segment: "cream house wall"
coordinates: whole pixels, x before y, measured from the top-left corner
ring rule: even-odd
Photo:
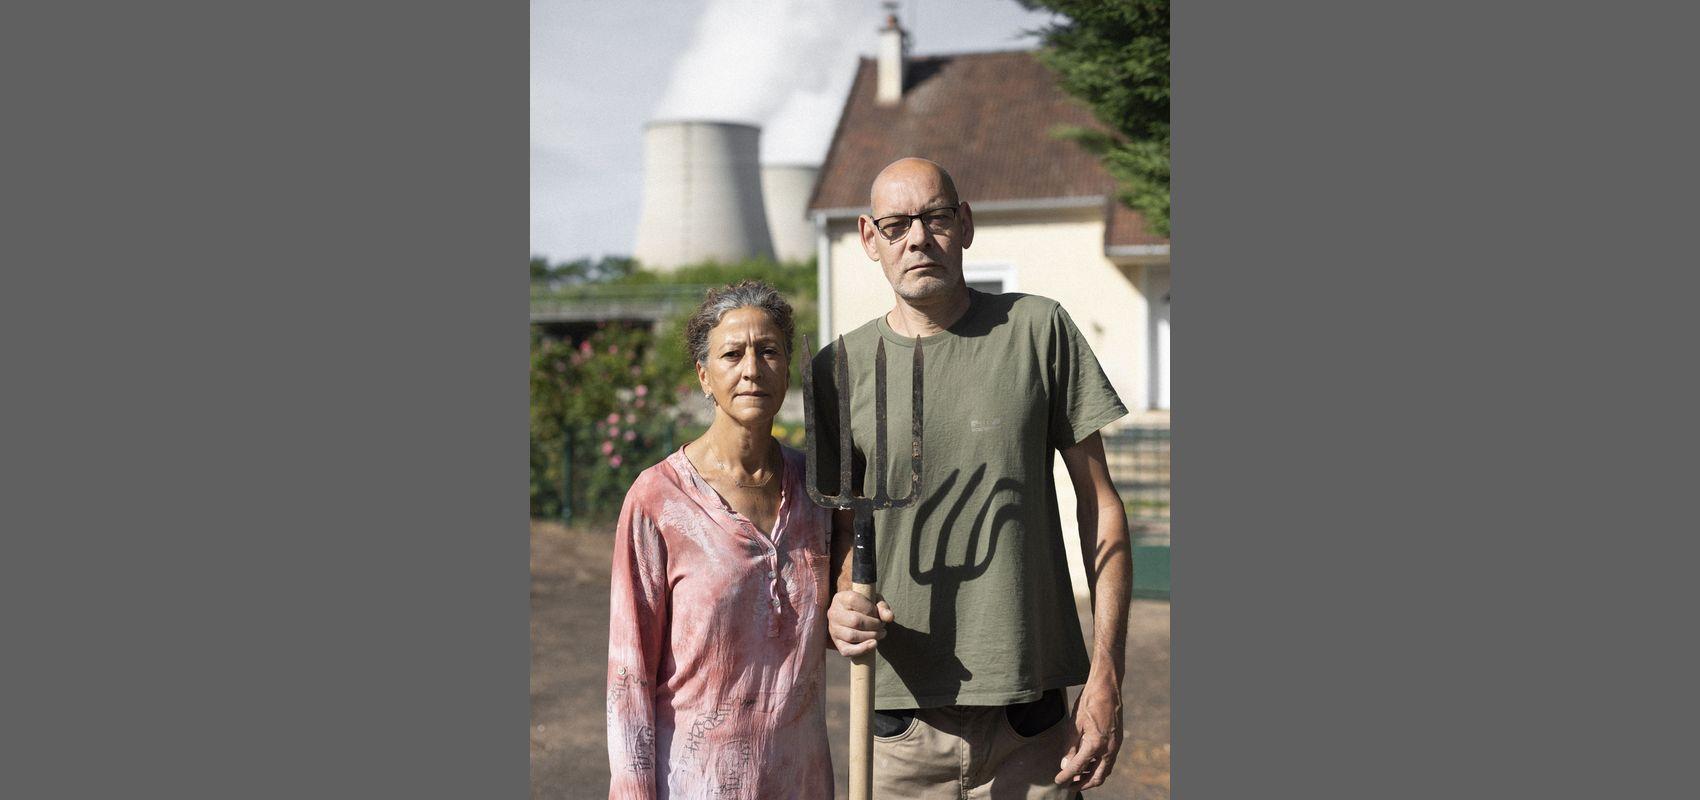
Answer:
[[[1018,291],[1048,297],[1060,303],[1084,335],[1121,399],[1131,409],[1147,408],[1146,352],[1147,306],[1135,283],[1103,255],[1104,228],[1101,207],[1041,212],[980,212],[975,214],[976,230],[973,244],[964,254],[965,269],[980,264],[1012,264]]]
[[[828,228],[831,274],[832,336],[841,335],[890,310],[893,305],[892,291],[877,261],[868,259],[859,241],[855,218],[830,221]]]

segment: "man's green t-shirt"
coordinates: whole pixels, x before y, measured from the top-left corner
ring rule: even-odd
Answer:
[[[991,295],[972,290],[969,311],[946,331],[924,338],[922,498],[907,508],[874,513],[879,591],[896,616],[876,651],[876,705],[884,710],[952,705],[1004,705],[1037,699],[1045,690],[1084,683],[1089,666],[1070,583],[1052,471],[1056,450],[1069,447],[1127,413],[1086,342],[1061,306],[1045,297],[1017,294]],[[876,345],[883,339],[887,363],[887,484],[890,494],[904,496],[909,490],[913,339],[896,335],[882,316],[843,336],[850,368],[854,479],[870,497],[876,487],[864,468],[875,447],[874,359]],[[830,344],[815,357],[820,488],[837,492],[837,405]]]

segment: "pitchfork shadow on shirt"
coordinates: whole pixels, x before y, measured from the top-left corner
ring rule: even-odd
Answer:
[[[923,555],[919,537],[908,536],[910,577],[921,585],[931,587],[927,633],[903,625],[901,617],[887,629],[888,646],[880,649],[887,662],[907,687],[924,687],[927,695],[941,692],[941,677],[950,683],[947,693],[953,698],[973,675],[957,655],[959,596],[962,586],[984,574],[993,561],[1003,527],[1019,517],[1019,501],[1025,494],[1024,483],[1008,477],[998,479],[970,524],[963,525],[967,504],[985,478],[986,465],[981,464],[968,478],[952,507],[942,508],[945,498],[952,496],[962,470],[953,470],[918,508],[915,528],[924,531],[935,516],[944,513],[932,554]],[[960,532],[966,535],[959,555],[952,556],[951,539]]]

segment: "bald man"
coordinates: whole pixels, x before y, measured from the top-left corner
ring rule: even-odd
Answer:
[[[875,513],[879,603],[848,590],[852,514],[834,516],[834,571],[837,587],[827,618],[832,642],[844,657],[875,651],[874,788],[880,798],[991,797],[1067,798],[1101,784],[1112,771],[1123,736],[1121,690],[1132,567],[1124,508],[1108,474],[1099,429],[1127,413],[1083,337],[1057,302],[1033,295],[981,293],[965,285],[962,253],[974,242],[973,216],[945,169],[930,161],[908,157],[886,166],[872,183],[869,212],[857,221],[868,259],[878,262],[893,293],[893,309],[843,336],[851,365],[853,480],[864,495],[874,493],[861,443],[874,442],[876,424],[885,424],[892,442],[907,442],[911,425],[909,403],[890,402],[886,419],[874,419],[872,353],[881,340],[896,364],[909,363],[914,337],[923,338],[926,356],[922,497],[908,508]],[[1051,469],[1055,452],[1061,454],[1078,499],[1076,511],[1093,597],[1094,629],[1090,660],[1078,625]],[[837,392],[823,389],[818,418],[824,464],[836,464]],[[888,370],[888,398],[910,395],[910,370]],[[907,486],[909,459],[888,458],[887,486]],[[815,381],[833,386],[830,346],[814,358]],[[837,469],[821,469],[823,490],[837,492]],[[1084,685],[1071,713],[1066,688]]]

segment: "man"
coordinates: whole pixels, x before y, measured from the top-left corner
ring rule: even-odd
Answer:
[[[863,473],[877,422],[885,424],[895,451],[907,454],[913,337],[924,339],[925,365],[922,496],[913,506],[875,513],[879,603],[848,590],[852,514],[838,511],[834,519],[834,571],[838,588],[828,613],[828,632],[841,655],[876,652],[874,787],[876,797],[1068,797],[1101,784],[1112,770],[1123,737],[1121,691],[1132,568],[1124,509],[1109,477],[1098,429],[1127,413],[1071,319],[1054,301],[1032,295],[980,293],[966,287],[961,261],[975,234],[971,212],[942,166],[910,157],[885,167],[871,186],[871,212],[857,221],[867,257],[879,262],[895,296],[893,309],[844,336],[851,372],[854,482],[871,496],[874,481]],[[1082,547],[1093,591],[1094,630],[1090,663],[1076,617],[1052,475],[1053,452],[1060,452],[1075,490]],[[821,391],[818,437],[825,466],[836,464],[837,392]],[[888,417],[874,420],[872,356],[881,340],[894,367],[887,374]],[[909,483],[910,459],[888,456],[886,484],[900,494]],[[816,381],[832,386],[830,345],[814,359]],[[837,470],[822,466],[822,489],[836,492]],[[1071,715],[1066,705],[1066,686],[1085,684]]]

